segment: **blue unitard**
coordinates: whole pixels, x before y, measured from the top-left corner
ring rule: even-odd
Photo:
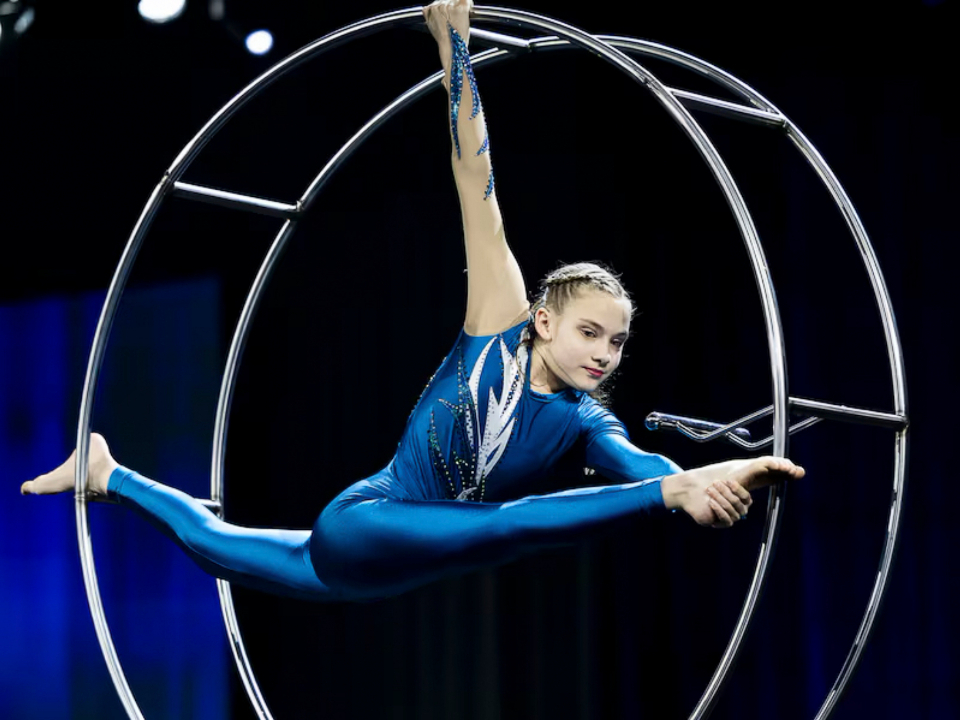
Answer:
[[[214,576],[277,594],[319,601],[371,600],[394,595],[442,577],[500,564],[541,548],[574,543],[601,530],[645,514],[665,511],[659,478],[681,470],[673,461],[635,448],[619,420],[587,394],[570,388],[554,394],[535,393],[530,387],[526,321],[494,336],[472,336],[463,331],[424,391],[408,420],[394,458],[382,471],[347,488],[324,509],[311,530],[251,529],[223,522],[192,497],[120,467],[109,477],[109,496],[139,512],[177,542],[203,569]],[[587,465],[618,484],[525,496],[578,439],[585,445]]]

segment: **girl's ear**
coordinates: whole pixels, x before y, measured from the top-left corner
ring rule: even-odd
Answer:
[[[549,310],[545,307],[539,307],[534,316],[534,325],[538,335],[541,339],[548,342],[552,340],[553,320]]]

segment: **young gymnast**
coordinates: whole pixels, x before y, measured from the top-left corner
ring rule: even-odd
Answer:
[[[410,414],[394,459],[381,471],[348,487],[324,509],[311,530],[254,529],[225,523],[188,495],[144,477],[116,463],[102,435],[90,436],[89,491],[138,511],[181,546],[207,573],[272,593],[320,601],[364,601],[395,595],[445,576],[502,563],[547,546],[574,543],[615,525],[646,515],[681,509],[702,525],[727,528],[748,514],[752,491],[779,480],[803,477],[804,470],[787,459],[768,457],[730,461],[685,471],[667,458],[642,451],[631,443],[621,422],[594,397],[620,362],[634,308],[628,295],[614,274],[592,262],[563,266],[545,278],[539,299],[530,306],[520,269],[506,241],[494,183],[484,113],[468,55],[470,0],[439,0],[423,9],[426,22],[439,47],[447,94],[453,171],[460,197],[467,259],[467,308],[462,331]],[[586,464],[615,483],[534,496],[524,494],[580,439],[586,448]],[[75,452],[62,466],[21,486],[22,494],[55,494],[74,488]]]

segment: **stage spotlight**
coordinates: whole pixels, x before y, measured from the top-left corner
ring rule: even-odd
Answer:
[[[159,24],[171,21],[179,17],[183,12],[186,4],[186,0],[140,0],[138,7],[139,12],[142,17],[149,22]]]
[[[250,53],[257,55],[263,55],[270,51],[273,45],[273,36],[268,30],[257,30],[252,32],[246,37],[245,44]]]

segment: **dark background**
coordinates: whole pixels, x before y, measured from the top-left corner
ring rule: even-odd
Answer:
[[[901,547],[875,632],[836,718],[943,718],[957,715],[955,530],[950,526],[958,494],[946,472],[956,347],[952,209],[959,138],[946,109],[955,71],[956,2],[903,1],[883,6],[678,3],[648,6],[527,2],[520,6],[593,31],[650,39],[685,50],[731,72],[774,102],[810,138],[845,185],[873,241],[891,293],[904,347],[911,417],[910,471]],[[676,516],[369,606],[317,606],[236,590],[240,621],[261,687],[276,718],[675,718],[691,711],[722,653],[752,575],[763,522],[756,512],[733,532],[710,532]],[[620,271],[639,308],[613,404],[639,444],[691,466],[739,455],[735,449],[642,430],[651,409],[729,421],[770,403],[769,360],[755,283],[731,214],[694,148],[651,97],[596,58],[570,52],[527,57],[479,73],[507,232],[530,287],[559,261],[602,260]],[[388,462],[412,404],[458,332],[466,299],[457,200],[449,170],[444,99],[436,92],[377,131],[330,183],[288,248],[254,325],[230,422],[227,517],[251,525],[308,527],[327,499]],[[171,25],[148,27],[134,10],[37,3],[37,22],[16,44],[0,39],[2,134],[0,237],[5,255],[0,301],[15,310],[56,298],[68,305],[102,297],[132,226],[163,170],[210,116],[271,63],[330,30],[397,6],[380,4],[227,3],[237,30],[269,26],[278,39],[272,55],[256,59],[196,1]],[[793,439],[790,453],[809,473],[790,491],[771,581],[715,718],[813,717],[848,653],[876,574],[892,487],[893,433],[887,430],[823,423]],[[164,205],[134,271],[130,295],[148,299],[124,307],[105,370],[141,391],[102,397],[93,418],[121,462],[179,486],[179,467],[203,468],[212,428],[217,379],[243,298],[280,222],[172,199]],[[705,116],[702,122],[735,174],[759,228],[782,306],[791,395],[891,411],[890,373],[878,317],[860,260],[836,209],[791,145],[772,131]],[[399,29],[356,41],[294,72],[243,109],[189,169],[184,180],[292,203],[330,156],[378,109],[438,66],[429,36]],[[195,675],[196,663],[229,664],[225,640],[188,633],[144,579],[115,597],[121,657],[148,717],[253,716],[235,677],[207,685]],[[5,683],[5,717],[35,717],[36,699],[71,688],[63,716],[122,717],[89,627],[59,665]],[[69,498],[21,500],[13,495],[21,480],[61,461],[71,444],[90,322],[83,322],[65,367],[57,430],[31,462],[16,458],[25,426],[5,425],[5,515],[29,505],[34,528],[71,523]],[[114,508],[95,508],[111,539],[99,560],[119,574],[181,571],[215,603],[213,583],[175,554],[159,563],[150,540],[126,541]],[[23,609],[7,642],[13,667],[37,642],[32,627],[50,624],[46,591],[23,582],[23,564],[8,562],[1,584]],[[67,592],[86,624],[70,527],[63,548],[29,569],[71,577]],[[175,629],[210,656],[174,673],[151,645]],[[52,340],[6,331],[5,353],[39,357],[64,350]],[[137,340],[149,325],[154,343],[190,349],[175,374]],[[195,288],[196,311],[156,312],[163,288]],[[217,711],[171,702],[170,681],[186,696],[222,695]],[[652,62],[648,68],[672,84],[702,90],[703,84]],[[183,331],[185,322],[214,312],[214,329]],[[16,363],[5,367],[11,388],[26,371]],[[580,481],[571,462],[556,487]],[[50,542],[41,529],[29,546]]]

